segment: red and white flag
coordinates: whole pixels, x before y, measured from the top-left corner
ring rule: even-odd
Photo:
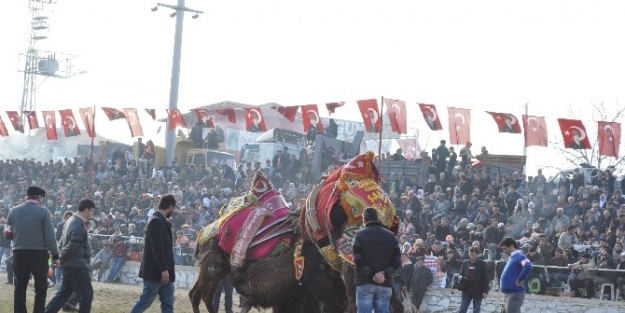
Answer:
[[[6,111],[7,114],[12,125],[14,129],[14,130],[19,132],[24,133],[24,126],[18,112],[16,111]]]
[[[406,159],[414,159],[420,157],[422,151],[421,150],[418,143],[418,138],[404,138],[400,139],[397,139],[397,142],[400,148],[402,149],[405,156],[411,156],[411,158],[406,157],[408,158]]]
[[[146,112],[147,113],[151,116],[152,120],[156,120],[156,110],[154,109],[144,109]]]
[[[265,122],[263,118],[262,112],[260,107],[256,108],[245,108],[244,110],[246,122],[246,130],[249,132],[265,132],[266,130]]]
[[[531,116],[523,115],[522,118],[523,118],[525,141],[525,147],[534,146],[539,146],[548,147],[548,135],[546,123],[544,117],[536,116]]]
[[[236,123],[236,113],[234,109],[232,108],[221,108],[223,109],[218,109],[215,111],[219,114],[227,117],[229,122],[232,123]]]
[[[617,122],[610,122],[598,121],[598,130],[599,152],[600,156],[610,156],[615,158],[619,158],[619,152],[621,133],[621,124]]]
[[[335,113],[336,108],[337,108],[341,107],[345,105],[345,102],[334,102],[330,103],[327,103],[326,106],[329,116],[330,115],[334,113]]]
[[[45,123],[47,139],[50,140],[58,140],[58,136],[56,130],[56,121],[55,112],[53,111],[42,111],[42,115]]]
[[[197,119],[196,118],[197,123],[199,123],[202,128],[214,128],[214,122],[211,115],[209,114],[208,110],[204,109],[195,109],[191,110],[194,111],[196,115]]]
[[[470,142],[470,131],[471,117],[469,109],[463,109],[450,107],[448,108],[449,122],[450,140],[450,144],[455,145],[464,145]]]
[[[141,137],[144,135],[142,129],[137,113],[137,110],[133,108],[125,108],[124,107],[123,112],[126,117],[127,122],[130,129],[131,135],[131,137]]]
[[[181,127],[188,128],[186,124],[186,122],[183,115],[182,115],[178,109],[168,109],[167,111],[169,119],[169,129],[174,129],[177,127]]]
[[[302,120],[304,129],[304,132],[308,132],[308,131],[311,126],[315,127],[317,133],[324,133],[323,125],[319,116],[318,108],[316,104],[312,104],[308,105],[301,105]]]
[[[367,100],[361,100],[357,101],[358,106],[364,123],[366,132],[371,132],[380,133],[382,126],[382,118],[378,108],[378,104],[376,99],[369,99]]]
[[[106,107],[102,107],[102,109],[105,113],[109,120],[110,121],[111,121],[124,118],[127,117],[119,110],[114,108]]]
[[[404,101],[399,100],[385,99],[384,100],[387,110],[392,131],[399,134],[407,134],[407,118],[406,105]]]
[[[64,131],[65,137],[69,137],[76,136],[81,134],[76,121],[74,117],[73,113],[71,109],[68,109],[64,110],[59,110],[61,121]]]
[[[93,109],[90,106],[86,108],[79,108],[79,113],[85,127],[86,132],[90,138],[96,137],[95,136],[94,113]]]
[[[0,136],[6,137],[10,136],[8,135],[8,131],[6,127],[6,126],[1,117],[0,118]]]
[[[270,108],[274,109],[280,114],[292,123],[293,123],[296,117],[297,113],[299,109],[299,106],[273,106]]]
[[[39,128],[38,122],[35,111],[24,111],[24,114],[26,114],[30,130],[33,130]]]
[[[493,118],[497,125],[500,133],[516,133],[521,134],[521,127],[517,119],[514,115],[506,113],[502,113],[490,112],[487,111],[486,113],[490,114]]]
[[[578,149],[590,149],[590,144],[585,127],[581,120],[565,119],[558,119],[558,121],[562,134],[565,148]]]
[[[437,112],[436,106],[432,104],[428,104],[418,103],[423,116],[425,121],[429,128],[433,131],[442,130],[442,126]]]

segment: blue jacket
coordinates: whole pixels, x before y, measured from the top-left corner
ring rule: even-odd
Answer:
[[[505,294],[510,293],[525,293],[524,283],[522,287],[516,285],[516,280],[524,281],[529,273],[530,273],[533,267],[531,263],[528,259],[520,250],[516,250],[510,255],[510,259],[506,264],[500,279],[500,286],[501,292]]]

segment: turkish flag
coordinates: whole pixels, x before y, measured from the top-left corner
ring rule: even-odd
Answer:
[[[50,140],[58,140],[58,136],[56,130],[56,121],[55,112],[53,111],[42,111],[42,115],[45,122],[46,131],[47,139]]]
[[[36,129],[39,128],[39,127],[35,111],[24,111],[24,115],[25,113],[27,116],[29,126],[30,130]]]
[[[6,137],[10,136],[8,135],[8,131],[6,127],[6,126],[1,117],[0,118],[0,136]]]
[[[131,133],[131,137],[140,137],[144,136],[140,122],[140,121],[137,114],[137,110],[133,108],[126,108],[122,109],[122,111],[125,116]]]
[[[79,113],[83,122],[86,131],[89,137],[93,138],[95,135],[94,114],[93,110],[90,106],[86,108],[79,108]]]
[[[229,122],[232,123],[236,123],[236,113],[234,109],[230,108],[224,108],[220,109],[217,109],[216,112],[221,115],[226,116],[227,116]]]
[[[326,107],[328,111],[329,116],[330,115],[333,113],[335,113],[335,109],[340,107],[344,106],[345,102],[331,102],[333,103],[328,103],[327,102]]]
[[[193,109],[193,110],[196,114],[197,120],[196,118],[197,123],[199,123],[202,128],[215,128],[214,123],[212,118],[208,111],[205,109]]]
[[[169,119],[169,129],[173,129],[179,126],[181,127],[188,128],[186,124],[186,122],[183,115],[182,115],[178,109],[168,109],[167,111]]]
[[[377,101],[376,99],[370,99],[368,100],[361,100],[357,101],[358,106],[360,110],[363,121],[365,125],[365,131],[378,133],[381,131],[382,123],[382,119],[379,112]]]
[[[399,134],[407,134],[407,115],[405,102],[400,100],[384,99],[385,105],[386,105],[392,131]]]
[[[524,125],[525,145],[526,147],[533,146],[539,146],[548,147],[548,135],[546,123],[544,117],[522,115]]]
[[[301,105],[301,109],[304,132],[308,132],[308,131],[311,126],[315,127],[317,133],[323,133],[324,131],[323,125],[319,116],[318,108],[316,104],[311,104],[309,105]]]
[[[20,131],[18,132],[24,133],[24,125],[23,125],[20,117],[17,111],[6,111],[7,114],[15,131]]]
[[[620,123],[616,122],[610,122],[598,121],[598,130],[599,152],[600,156],[610,156],[615,158],[619,158],[619,152],[621,133],[621,128]]]
[[[270,108],[274,109],[280,114],[292,123],[293,123],[296,117],[299,107],[300,106],[273,106]]]
[[[119,110],[114,108],[106,107],[102,107],[102,109],[105,113],[109,120],[110,121],[125,118],[125,115]]]
[[[246,130],[250,132],[265,132],[266,130],[265,122],[262,115],[261,108],[245,108],[244,110],[246,122]]]
[[[560,118],[558,121],[562,134],[565,148],[578,149],[590,149],[590,145],[586,130],[581,120],[565,119]]]
[[[486,114],[487,113],[491,115],[495,121],[498,127],[500,133],[521,133],[521,128],[519,123],[517,119],[514,115],[505,113],[501,113],[489,112],[487,110]]]
[[[404,138],[400,139],[396,139],[397,143],[401,149],[402,149],[405,156],[411,156],[411,158],[406,157],[408,158],[406,159],[414,159],[420,156],[421,153],[420,148],[418,144],[418,138]]]
[[[436,106],[432,104],[428,104],[418,103],[423,116],[425,121],[429,128],[433,131],[442,130],[442,126],[437,112]]]
[[[463,109],[450,107],[448,108],[449,122],[450,140],[450,144],[455,145],[464,145],[468,142],[470,142],[470,131],[471,117],[469,109]]]
[[[71,109],[68,109],[64,110],[59,110],[60,115],[62,124],[63,126],[65,137],[69,137],[76,136],[81,134]]]
[[[143,109],[153,118],[151,119],[156,120],[156,114],[155,109]]]

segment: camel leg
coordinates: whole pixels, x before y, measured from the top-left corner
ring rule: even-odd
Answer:
[[[348,302],[347,309],[348,313],[357,313],[356,298],[355,272],[355,269],[347,262],[343,261],[342,266],[342,270],[343,280],[345,285]]]
[[[201,298],[204,291],[204,287],[202,281],[201,283],[201,279],[198,279],[191,290],[189,292],[189,297],[191,302],[192,308],[193,313],[200,313],[199,306],[200,303],[202,299]]]
[[[404,306],[402,302],[400,302],[399,297],[399,296],[396,291],[395,288],[392,288],[392,295],[390,301],[390,305],[391,307],[393,312],[404,312]]]
[[[218,286],[220,279],[214,279],[209,282],[206,286],[203,293],[202,294],[202,299],[209,313],[217,313],[218,309],[213,308],[213,302],[214,296]]]
[[[243,296],[239,294],[239,298],[240,308],[241,308],[240,313],[248,313],[250,310],[251,312],[252,307],[247,299]]]

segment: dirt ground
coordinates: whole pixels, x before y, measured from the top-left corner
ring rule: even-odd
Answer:
[[[108,284],[93,282],[94,298],[91,311],[95,313],[116,313],[129,312],[141,293],[141,285]],[[13,285],[4,284],[5,280],[0,280],[0,303],[4,304],[0,307],[0,312],[13,312]],[[187,294],[189,290],[185,289],[176,289],[175,294],[175,312],[180,312],[182,313],[191,312],[191,305]],[[32,286],[29,286],[27,297],[27,308],[31,312],[34,299],[34,290]],[[160,312],[158,297],[147,312],[150,313],[156,313]],[[233,295],[233,312],[241,312],[238,307],[239,299],[237,295]],[[54,294],[55,290],[49,288],[46,303],[50,300]],[[269,312],[272,310],[257,310],[253,309],[251,313]],[[202,302],[200,308],[202,312],[208,312]],[[225,312],[222,306],[218,312]],[[223,306],[223,296],[221,303]]]

